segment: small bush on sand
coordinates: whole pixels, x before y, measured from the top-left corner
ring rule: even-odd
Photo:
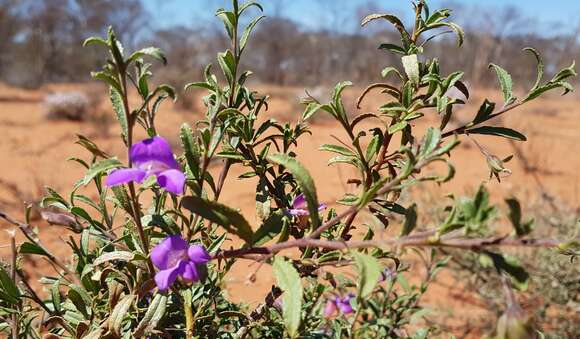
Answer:
[[[57,93],[48,94],[44,100],[44,111],[47,119],[56,120],[62,120],[81,121],[86,120],[90,112],[90,101],[86,94],[79,92],[55,92]]]

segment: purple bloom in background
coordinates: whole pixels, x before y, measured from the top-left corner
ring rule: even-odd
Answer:
[[[393,271],[388,268],[386,268],[381,272],[381,276],[379,278],[379,282],[384,282],[388,280],[392,280],[396,278],[397,273]]]
[[[308,216],[309,212],[306,200],[304,194],[301,193],[294,199],[292,205],[292,209],[288,209],[288,214],[292,215],[293,216]],[[318,208],[319,212],[327,208],[327,204],[320,204]]]
[[[323,314],[325,318],[330,318],[334,316],[338,311],[336,301],[337,298],[336,297],[332,299],[330,299],[328,300],[325,306],[324,312]]]
[[[348,294],[348,295],[342,298],[337,298],[336,301],[337,307],[341,312],[341,313],[345,315],[353,313],[354,311],[351,305],[351,300],[355,297],[354,294]]]
[[[179,195],[184,193],[185,176],[178,163],[175,159],[169,143],[163,138],[159,136],[155,136],[132,145],[130,152],[130,158],[133,164],[131,168],[118,169],[111,172],[106,179],[106,185],[110,187],[133,182],[141,183],[150,176],[156,176],[158,184],[169,192]]]
[[[340,312],[344,315],[346,315],[354,313],[354,309],[352,308],[351,301],[355,296],[354,294],[350,293],[344,297],[336,296],[328,300],[324,310],[324,317],[329,318],[333,317],[336,313]]]
[[[151,255],[151,259],[154,265],[160,270],[155,276],[155,282],[160,291],[167,291],[179,276],[187,282],[196,282],[200,280],[200,274],[198,270],[198,265],[206,265],[212,258],[202,246],[196,245],[189,246],[187,242],[178,235],[168,237],[152,249]]]

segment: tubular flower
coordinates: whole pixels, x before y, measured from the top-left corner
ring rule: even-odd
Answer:
[[[292,209],[287,210],[289,215],[301,217],[302,216],[308,216],[309,212],[306,200],[304,194],[301,193],[294,199],[292,205]],[[318,208],[319,212],[327,208],[327,204],[320,204]]]
[[[106,177],[106,185],[110,187],[133,182],[141,183],[146,179],[153,175],[157,177],[157,181],[160,186],[169,192],[178,195],[184,193],[185,176],[178,163],[175,159],[169,143],[163,138],[159,136],[155,136],[132,145],[130,152],[130,159],[133,167],[114,170]]]
[[[179,276],[186,282],[196,282],[200,280],[199,266],[207,264],[211,260],[211,256],[207,252],[204,247],[197,245],[190,245],[178,235],[168,237],[152,249],[151,255],[151,259],[153,263],[160,271],[156,273],[154,280],[160,291],[167,291]]]
[[[351,301],[356,295],[350,293],[344,297],[336,296],[328,300],[324,310],[324,318],[331,318],[339,312],[345,315],[354,313],[354,309],[352,308]]]

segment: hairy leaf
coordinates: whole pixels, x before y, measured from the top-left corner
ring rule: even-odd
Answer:
[[[253,233],[251,227],[242,214],[236,210],[214,201],[210,201],[194,196],[183,197],[181,201],[182,206],[193,213],[198,215],[225,228],[229,232],[235,234],[250,244],[253,238]]]
[[[527,140],[526,136],[519,132],[509,128],[503,127],[487,126],[477,127],[478,128],[469,129],[467,132],[470,134],[477,134],[490,135],[499,136],[519,141],[525,141]]]
[[[497,65],[492,63],[489,67],[493,69],[497,74],[504,99],[504,106],[511,104],[515,99],[513,96],[513,84],[512,79],[510,75],[506,70],[501,67]]]
[[[377,259],[369,255],[358,252],[354,252],[353,255],[354,256],[358,272],[358,294],[359,298],[365,298],[370,295],[373,291],[376,285],[378,284],[382,269]]]
[[[297,336],[301,321],[301,317],[303,293],[302,284],[298,273],[291,263],[280,257],[276,257],[273,266],[274,274],[278,284],[284,293],[283,296],[283,316],[285,325],[289,335],[293,338]]]

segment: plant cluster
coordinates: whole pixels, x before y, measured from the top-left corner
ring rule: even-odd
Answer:
[[[483,187],[473,198],[455,198],[441,223],[428,228],[418,226],[418,205],[401,206],[400,195],[420,182],[445,183],[454,177],[451,155],[464,136],[488,135],[525,141],[525,135],[510,128],[494,126],[489,121],[555,89],[574,90],[568,80],[576,75],[573,64],[544,82],[544,66],[538,51],[526,48],[538,61],[538,78],[526,96],[515,98],[510,74],[496,63],[489,66],[498,76],[504,103],[485,100],[471,122],[452,129],[447,128],[455,109],[471,97],[459,71],[443,75],[437,59],[426,58],[423,53],[433,39],[448,33],[456,34],[459,47],[463,42],[463,30],[450,20],[450,9],[431,11],[424,0],[414,2],[415,20],[411,30],[394,14],[372,14],[362,21],[363,26],[375,21],[390,23],[400,34],[401,42],[380,44],[380,49],[401,56],[402,68],[390,66],[381,71],[386,82],[369,85],[358,98],[359,105],[371,91],[379,90],[386,102],[373,113],[354,114],[346,109],[341,95],[351,82],[338,83],[327,103],[311,97],[304,101],[305,109],[295,124],[282,124],[267,117],[268,97],[253,90],[246,83],[252,73],[239,68],[253,30],[264,17],[259,15],[242,28],[242,16],[263,8],[255,2],[241,4],[234,0],[232,9],[219,9],[215,15],[222,21],[232,45],[217,56],[217,72],[209,65],[202,80],[185,86],[206,90],[204,119],[180,127],[181,148],[177,153],[155,127],[162,102],[175,98],[175,90],[168,85],[151,86],[152,66],[147,59],[168,62],[159,48],[151,47],[128,53],[111,29],[106,38],[90,37],[85,44],[107,49],[109,56],[101,70],[92,75],[109,86],[111,103],[121,127],[121,139],[127,149],[127,163],[101,149],[96,143],[81,135],[77,143],[87,150],[87,157],[71,159],[87,170],[66,195],[49,189],[41,205],[59,211],[51,213],[51,220],[79,234],[68,239],[74,255],[68,263],[52,254],[31,227],[28,219],[21,223],[5,214],[0,215],[22,231],[28,240],[17,247],[13,239],[13,263],[0,271],[0,314],[4,332],[18,338],[129,338],[133,337],[216,338],[347,338],[428,338],[437,328],[419,321],[426,313],[419,302],[438,272],[447,265],[451,257],[442,250],[472,251],[501,278],[508,302],[494,334],[499,338],[528,338],[541,334],[518,304],[512,288],[525,289],[530,276],[515,258],[500,251],[504,247],[543,247],[572,257],[578,254],[577,239],[533,238],[531,223],[522,217],[518,202],[510,203],[513,233],[505,234],[491,226],[496,211]],[[347,194],[330,207],[320,202],[315,182],[304,165],[297,160],[302,136],[311,132],[308,122],[316,114],[329,114],[345,131],[346,139],[319,147],[332,155],[328,165],[345,164],[356,169],[357,176],[347,180],[358,187],[358,194]],[[254,309],[228,300],[224,287],[227,274],[240,259],[272,265],[277,282],[261,305]],[[252,226],[238,210],[219,201],[233,166],[246,169],[238,179],[256,181],[256,210],[261,222]],[[40,278],[47,296],[33,289],[17,263],[21,255],[44,256],[55,267],[55,275]],[[415,251],[425,264],[425,276],[411,270],[403,254],[408,250]],[[484,151],[492,175],[499,177],[505,170],[503,160]],[[427,115],[436,116],[439,122],[423,131],[414,123]],[[219,159],[222,165],[218,174],[209,170],[210,162]],[[445,164],[446,172],[433,174],[435,163]],[[149,136],[144,140],[134,140],[139,127]],[[233,239],[238,248],[226,248],[225,242]],[[136,93],[141,101],[135,106],[130,97]],[[280,253],[295,248],[291,259]],[[83,193],[92,186],[95,198]],[[402,219],[401,226],[389,224]]]

